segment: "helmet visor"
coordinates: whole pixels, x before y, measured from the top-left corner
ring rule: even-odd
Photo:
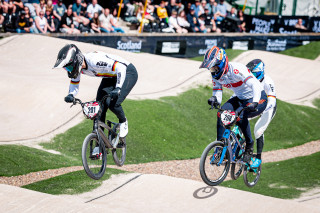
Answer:
[[[69,66],[65,66],[64,68],[66,71],[71,73],[73,71],[74,67],[71,65],[67,65]]]
[[[214,76],[218,74],[219,74],[220,68],[218,66],[214,66],[210,68],[211,75]]]

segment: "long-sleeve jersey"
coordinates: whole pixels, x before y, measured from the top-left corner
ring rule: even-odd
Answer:
[[[221,105],[222,97],[222,86],[230,89],[234,92],[234,96],[237,96],[239,99],[244,100],[248,99],[253,98],[253,102],[259,102],[261,96],[261,92],[263,89],[260,84],[260,83],[253,75],[246,66],[240,63],[233,62],[229,62],[228,71],[218,80],[212,78],[213,86],[213,96],[216,96],[219,103]]]
[[[115,55],[109,54],[99,51],[95,51],[85,54],[84,55],[84,59],[87,66],[87,69],[82,69],[80,73],[77,78],[71,80],[69,88],[69,94],[73,94],[74,96],[78,93],[81,74],[89,75],[93,77],[110,78],[115,78],[117,79],[115,87],[121,88],[123,84],[126,77],[126,68],[131,63],[120,57]]]
[[[276,93],[275,86],[273,81],[270,77],[265,75],[263,81],[261,83],[267,95],[268,99],[268,103],[266,108],[264,112],[266,112],[272,108],[276,106]]]

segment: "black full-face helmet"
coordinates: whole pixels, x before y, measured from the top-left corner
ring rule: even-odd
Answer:
[[[70,78],[77,78],[81,70],[84,58],[83,54],[81,52],[77,46],[73,44],[66,44],[59,52],[57,58],[57,60],[53,68],[63,68],[67,71],[69,79]]]

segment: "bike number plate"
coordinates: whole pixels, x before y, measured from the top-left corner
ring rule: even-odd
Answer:
[[[87,118],[92,119],[96,117],[100,109],[100,106],[98,102],[94,101],[90,102],[88,102],[84,104],[83,111],[83,112]]]
[[[236,118],[235,113],[234,111],[226,110],[222,112],[221,115],[221,120],[225,127],[226,126],[227,126],[234,122],[235,118]]]

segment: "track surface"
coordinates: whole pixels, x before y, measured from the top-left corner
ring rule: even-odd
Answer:
[[[246,192],[221,187],[211,188],[206,187],[204,183],[200,182],[157,175],[148,175],[130,174],[112,178],[96,191],[77,196],[62,196],[53,196],[6,185],[0,185],[0,200],[1,211],[10,212],[87,212],[92,210],[103,210],[111,212],[183,212],[229,212],[233,211],[242,212],[254,212],[258,207],[260,212],[319,212],[319,207],[311,206],[299,202],[277,199]],[[57,53],[61,47],[70,41],[36,35],[24,35],[11,37],[0,40],[0,94],[1,98],[0,107],[0,144],[15,143],[26,144],[41,140],[46,140],[80,122],[82,118],[79,108],[74,107],[70,109],[68,104],[64,104],[63,97],[67,94],[69,83],[65,71],[51,69],[55,61]],[[210,73],[198,70],[199,62],[181,59],[170,58],[141,53],[135,54],[89,44],[75,42],[83,52],[99,50],[120,55],[132,62],[137,67],[140,79],[128,98],[135,99],[154,99],[166,96],[175,95],[198,85],[207,85],[210,81]],[[320,62],[269,53],[258,51],[249,51],[239,56],[235,61],[246,63],[255,58],[261,58],[267,65],[267,72],[274,80],[277,86],[278,98],[294,103],[310,105],[312,99],[319,96],[320,87],[319,83],[320,75],[319,67]],[[81,80],[79,97],[84,100],[94,100],[100,79],[84,76]]]

